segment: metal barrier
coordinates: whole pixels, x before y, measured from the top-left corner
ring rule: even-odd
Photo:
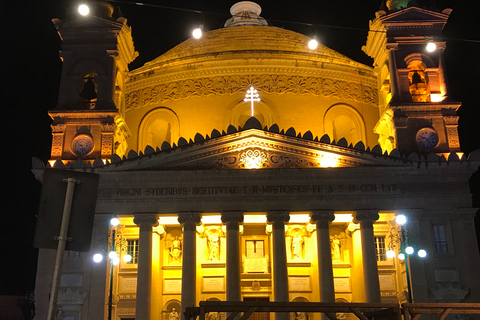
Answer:
[[[214,312],[225,312],[229,315],[226,320],[246,320],[255,312],[280,312],[284,313],[293,312],[318,313],[323,313],[331,320],[337,320],[337,313],[351,313],[361,320],[401,320],[403,314],[403,320],[417,320],[423,315],[438,315],[437,320],[443,320],[450,314],[464,315],[468,314],[475,315],[480,315],[480,303],[403,303],[401,306],[394,303],[332,303],[310,302],[247,302],[237,301],[233,302],[225,301],[201,301],[198,307],[191,307],[187,308],[185,313],[186,319],[195,320],[198,316],[199,320],[205,320],[205,315]]]
[[[221,301],[201,301],[198,307],[192,307],[186,308],[185,318],[195,320],[198,316],[200,320],[205,320],[205,314],[212,312],[228,312],[227,320],[231,320],[235,319],[242,320],[246,320],[255,312],[294,312],[317,313],[324,313],[330,320],[337,320],[336,313],[351,313],[361,320],[381,320],[385,319],[400,320],[401,316],[400,308],[398,304],[372,303],[332,303],[310,302],[243,302],[239,301],[235,302]],[[240,312],[244,314],[239,316]]]
[[[403,303],[402,306],[402,311],[405,320],[417,320],[424,314],[435,314],[440,316],[436,320],[441,320],[445,319],[447,315],[452,314],[463,314],[461,315],[470,314],[480,314],[480,303]]]

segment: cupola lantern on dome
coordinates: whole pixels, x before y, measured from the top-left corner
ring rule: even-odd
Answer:
[[[231,7],[230,12],[233,16],[225,22],[225,27],[248,26],[269,26],[265,19],[260,16],[261,11],[261,7],[257,3],[249,1],[242,1],[237,3],[236,3]]]

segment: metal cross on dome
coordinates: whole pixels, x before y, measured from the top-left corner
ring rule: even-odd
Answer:
[[[256,91],[252,85],[248,91],[247,89],[247,93],[244,100],[246,102],[250,101],[251,103],[251,115],[253,118],[254,114],[254,101],[260,101],[259,94],[257,93],[257,89]]]

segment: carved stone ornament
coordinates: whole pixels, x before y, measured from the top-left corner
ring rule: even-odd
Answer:
[[[138,213],[134,215],[134,223],[140,227],[143,225],[152,226],[156,226],[158,225],[158,221],[156,215],[151,213],[139,214]]]
[[[331,222],[335,220],[334,210],[312,210],[311,219],[311,221],[316,222],[324,221]]]
[[[242,211],[225,211],[221,213],[221,220],[223,223],[234,222],[242,223],[244,219],[244,215]]]
[[[328,98],[336,98],[344,100],[352,100],[358,102],[376,105],[378,100],[378,94],[376,88],[357,83],[318,77],[311,77],[293,76],[270,74],[264,74],[256,76],[244,76],[236,75],[205,78],[191,79],[159,84],[154,86],[128,92],[125,97],[126,110],[135,109],[153,104],[166,103],[164,102],[194,97],[243,93],[252,86],[263,93],[282,94],[292,94],[311,95]]]
[[[181,225],[182,224],[190,222],[195,224],[199,224],[201,220],[200,213],[201,212],[179,212],[178,215],[178,221]]]
[[[377,210],[356,210],[354,214],[354,219],[357,221],[375,221],[379,219],[379,215]]]
[[[290,219],[289,211],[284,211],[278,210],[280,211],[268,211],[267,214],[267,221],[271,223],[274,222],[278,221],[283,222],[288,222]]]
[[[83,305],[84,301],[87,296],[88,295],[86,291],[80,290],[73,290],[70,288],[65,289],[67,290],[61,290],[59,291],[58,300],[58,304],[61,305]]]
[[[439,284],[431,289],[431,291],[437,301],[442,302],[462,302],[465,298],[469,291],[468,289],[464,289],[459,285],[454,285],[451,283],[444,284]]]

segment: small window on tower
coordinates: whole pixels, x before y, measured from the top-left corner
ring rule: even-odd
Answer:
[[[425,65],[420,61],[415,60],[411,62],[407,67],[411,70],[408,74],[409,84],[409,90],[412,97],[412,102],[430,102],[430,95],[428,74],[425,70]]]
[[[90,72],[83,77],[82,84],[79,94],[79,99],[78,103],[79,109],[95,109],[97,98],[97,90],[96,73]]]

